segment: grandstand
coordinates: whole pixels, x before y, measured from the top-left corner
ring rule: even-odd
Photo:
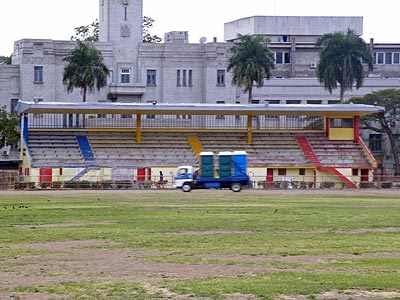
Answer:
[[[55,182],[78,182],[82,181],[103,182],[122,181],[136,183],[145,181],[151,183],[157,182],[160,170],[171,180],[174,169],[179,165],[197,165],[200,151],[214,152],[244,150],[248,153],[249,172],[256,187],[279,187],[284,182],[302,183],[306,187],[323,187],[325,181],[338,186],[356,187],[362,182],[370,182],[373,178],[373,171],[377,166],[375,160],[359,136],[359,117],[381,111],[382,107],[348,104],[342,105],[255,105],[159,104],[88,103],[76,104],[19,102],[18,108],[22,116],[21,144],[23,161],[19,170],[24,182],[33,182],[38,185]]]

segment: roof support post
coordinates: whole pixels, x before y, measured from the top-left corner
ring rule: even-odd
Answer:
[[[353,121],[354,129],[354,142],[357,143],[359,142],[360,130],[360,117],[358,116],[354,116],[354,123]]]
[[[141,114],[137,114],[136,117],[136,142],[137,144],[141,144]]]
[[[252,115],[247,115],[247,141],[250,146],[252,143]]]

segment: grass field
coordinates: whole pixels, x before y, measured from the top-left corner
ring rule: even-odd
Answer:
[[[400,192],[372,190],[362,191],[255,191],[251,190],[235,193],[225,190],[199,190],[189,193],[174,191],[72,191],[10,192],[0,193],[0,299],[48,300],[53,299],[140,299],[192,299],[196,300],[223,299],[231,300],[272,299],[400,299]]]

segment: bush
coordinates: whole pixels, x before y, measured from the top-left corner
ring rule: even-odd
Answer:
[[[373,182],[361,182],[360,184],[360,188],[374,188],[375,186]]]
[[[393,184],[392,182],[381,182],[381,188],[385,189],[389,189],[392,188]]]
[[[69,181],[71,182],[65,182],[63,186],[64,188],[75,189],[90,189],[92,186],[91,182],[87,181],[83,181],[73,182]]]
[[[17,190],[31,189],[35,189],[36,187],[36,183],[34,182],[15,182],[14,185],[14,189]]]
[[[117,189],[125,189],[132,188],[132,182],[129,180],[120,180],[115,182],[115,185]]]
[[[323,189],[330,189],[335,188],[335,182],[323,182],[320,184],[320,188]]]
[[[110,180],[106,180],[108,181],[104,181],[100,182],[100,188],[105,189],[113,189],[115,188],[115,184],[114,181]]]

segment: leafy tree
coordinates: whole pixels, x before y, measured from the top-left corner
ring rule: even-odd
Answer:
[[[143,19],[142,30],[143,38],[143,42],[146,43],[157,43],[161,42],[162,39],[156,35],[151,35],[149,31],[151,31],[149,29],[153,26],[154,20],[154,19],[150,17],[144,16]]]
[[[395,165],[395,175],[400,175],[400,167],[399,150],[396,144],[395,134],[399,132],[400,120],[400,90],[394,89],[388,89],[368,94],[360,98],[352,98],[347,101],[358,104],[376,105],[384,107],[386,111],[367,116],[361,118],[361,126],[363,129],[367,129],[386,135],[389,141]]]
[[[370,49],[363,39],[358,36],[354,31],[348,29],[347,32],[337,32],[325,34],[318,39],[317,45],[320,49],[319,58],[319,62],[317,66],[317,76],[321,84],[330,92],[340,86],[340,101],[343,102],[344,96],[344,91],[352,89],[354,84],[358,90],[362,86],[364,78],[364,73],[363,62],[367,62],[368,71],[373,71],[373,58]]]
[[[230,50],[232,54],[230,58],[227,70],[232,72],[232,84],[240,87],[244,87],[244,92],[248,92],[248,102],[251,103],[252,97],[253,83],[255,82],[257,87],[262,87],[264,79],[269,79],[271,75],[271,71],[274,67],[274,59],[273,54],[270,50],[267,45],[269,41],[268,39],[262,36],[254,36],[238,34],[238,39]]]
[[[0,56],[0,65],[11,65],[12,63],[11,56]]]
[[[71,40],[80,41],[94,42],[99,41],[99,22],[96,18],[96,20],[90,24],[85,26],[81,26],[74,28],[75,34],[74,36],[71,36]]]
[[[12,145],[18,142],[20,137],[19,128],[19,118],[17,114],[13,114],[9,113],[6,107],[7,106],[4,106],[0,108],[0,148],[1,148],[6,145]]]
[[[80,41],[95,42],[99,41],[99,22],[97,19],[89,25],[81,26],[74,28],[75,32],[75,36],[71,36],[71,40]],[[162,39],[156,35],[150,35],[150,29],[153,25],[154,21],[151,17],[144,16],[143,19],[142,27],[143,43],[156,43],[161,42]]]
[[[66,57],[64,59],[68,64],[64,67],[63,83],[67,85],[68,92],[72,92],[76,88],[81,88],[83,96],[83,102],[86,102],[87,91],[92,92],[97,88],[98,91],[107,84],[107,76],[109,75],[109,71],[107,67],[103,62],[103,58],[100,52],[92,46],[84,42],[78,41],[77,47]]]

